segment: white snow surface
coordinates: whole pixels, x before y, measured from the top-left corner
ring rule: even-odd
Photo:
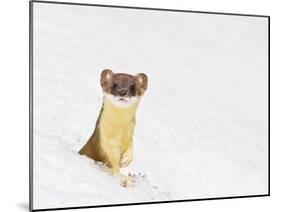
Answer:
[[[34,209],[47,208],[98,205],[220,197],[262,194],[267,194],[268,145],[267,64],[267,22],[266,18],[141,10],[34,3],[34,139],[33,143],[34,181]],[[147,74],[149,79],[148,88],[138,108],[136,126],[134,137],[134,160],[122,173],[143,173],[145,177],[138,177],[134,185],[127,188],[120,186],[120,177],[111,176],[109,172],[78,152],[93,132],[102,103],[102,92],[99,82],[100,72],[107,67],[114,71],[135,74],[142,72]]]

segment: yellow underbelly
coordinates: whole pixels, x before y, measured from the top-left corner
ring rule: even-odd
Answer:
[[[104,102],[104,106],[103,111],[101,115],[100,123],[101,141],[103,148],[119,147],[120,151],[122,155],[131,144],[133,136],[133,133],[135,125],[135,113],[138,105],[133,106],[130,108],[119,108],[113,105],[105,99]],[[107,145],[103,145],[104,142]],[[104,150],[108,153],[109,151]]]

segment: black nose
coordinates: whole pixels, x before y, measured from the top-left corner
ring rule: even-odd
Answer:
[[[120,91],[119,92],[120,97],[121,96],[125,96],[127,92],[126,90],[122,90]]]

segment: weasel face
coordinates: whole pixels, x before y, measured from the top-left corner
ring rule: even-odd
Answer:
[[[126,108],[130,107],[136,103],[144,93],[147,87],[147,82],[148,80],[146,75],[142,73],[140,73],[134,76],[132,75],[121,73],[113,73],[111,70],[107,69],[102,71],[100,80],[102,88],[104,92],[105,97],[113,104],[118,107]]]

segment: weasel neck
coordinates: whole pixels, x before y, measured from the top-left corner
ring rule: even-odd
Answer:
[[[130,107],[126,108],[119,107],[113,104],[105,97],[104,96],[103,107],[103,115],[111,119],[112,120],[116,120],[120,121],[121,120],[125,121],[128,120],[128,121],[134,119],[136,111],[138,106],[138,102],[137,102]]]

